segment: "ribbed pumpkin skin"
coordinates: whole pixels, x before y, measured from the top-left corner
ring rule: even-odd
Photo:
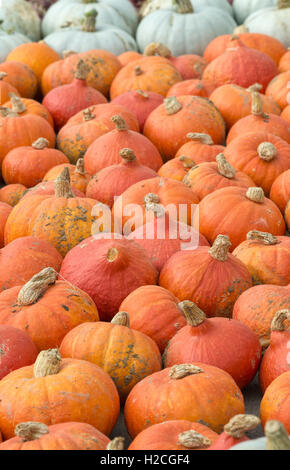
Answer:
[[[265,393],[261,403],[260,412],[261,420],[264,427],[266,422],[270,420],[277,420],[283,423],[289,434],[290,432],[290,411],[289,407],[290,401],[290,371],[288,371],[279,376],[270,384]]]
[[[290,70],[290,51],[288,50],[281,58],[279,64],[279,69],[280,73],[286,72]]]
[[[60,175],[64,168],[69,168],[71,186],[73,190],[76,189],[81,192],[85,194],[88,183],[92,177],[87,173],[84,174],[77,171],[76,166],[68,163],[57,165],[47,171],[43,178],[43,182],[50,182],[55,181],[58,176]]]
[[[205,312],[207,316],[214,317],[214,316],[231,317],[234,304],[237,299],[244,291],[252,286],[252,282],[251,277],[246,267],[236,258],[229,254],[227,261],[219,261],[213,258],[209,253],[208,247],[200,247],[192,251],[181,251],[174,254],[167,262],[160,273],[159,284],[163,287],[171,291],[175,296],[181,300],[190,300],[197,304],[199,308]]]
[[[192,132],[201,132],[209,134],[212,138],[215,144],[223,144],[225,137],[225,124],[222,117],[219,112],[207,99],[194,96],[178,96],[178,102],[182,105],[182,109],[175,114],[167,115],[165,105],[161,105],[152,112],[145,123],[144,130],[144,135],[149,138],[158,149],[165,160],[169,160],[175,155],[182,145],[187,142],[187,133]]]
[[[0,81],[0,104],[1,106],[9,100],[9,93],[13,93],[17,95],[18,96],[20,96],[20,94],[16,88],[12,86],[9,82],[7,82],[2,79]]]
[[[5,226],[8,218],[12,210],[12,207],[6,203],[2,202],[0,202],[0,248],[3,248],[4,244],[4,236]]]
[[[275,114],[267,114],[262,116],[258,116],[252,115],[244,117],[233,126],[230,131],[227,138],[227,143],[228,145],[235,139],[245,134],[254,133],[252,132],[259,133],[263,132],[274,135],[279,137],[285,141],[290,145],[290,124],[284,119],[282,117]]]
[[[169,367],[178,364],[201,362],[207,364],[217,367],[229,373],[241,389],[250,383],[255,376],[259,366],[261,358],[261,347],[257,336],[246,326],[235,320],[223,318],[210,318],[205,320],[199,326],[193,327],[189,325],[184,326],[170,341],[163,356],[164,366]]]
[[[74,422],[82,422],[90,424],[106,435],[110,434],[117,420],[120,411],[118,394],[114,384],[109,375],[97,366],[89,362],[73,359],[63,359],[58,374],[34,378],[33,366],[24,367],[8,374],[0,383],[0,425],[4,439],[8,439],[14,436],[14,429],[17,424],[28,421],[42,422],[47,425],[62,423],[70,420]]]
[[[187,142],[180,147],[176,153],[175,158],[180,157],[184,155],[189,158],[190,158],[197,164],[208,162],[216,162],[216,156],[220,153],[224,153],[225,147],[221,145],[208,145],[201,142],[195,141],[191,141]]]
[[[284,353],[289,350],[290,333],[289,329],[284,331],[272,331],[270,338],[270,345],[266,351],[263,357],[260,369],[259,377],[260,381],[260,386],[264,394],[269,385],[278,377],[285,372],[288,372],[290,369],[289,361],[287,359],[287,354]]]
[[[205,372],[195,375],[190,375],[181,379],[172,379],[168,376],[171,368],[167,368],[144,379],[136,385],[129,395],[125,405],[125,422],[130,435],[133,439],[143,430],[155,424],[167,421],[180,419],[195,422],[201,421],[211,428],[214,432],[221,432],[224,426],[232,416],[244,412],[244,401],[241,391],[229,374],[215,367],[199,363],[195,363]]]
[[[188,448],[178,443],[179,435],[184,432],[191,430],[195,431],[203,436],[209,438],[213,444],[217,439],[219,435],[206,426],[202,424],[184,420],[173,420],[171,421],[167,421],[153,425],[138,434],[129,447],[128,450],[188,450]],[[208,450],[204,448],[197,448],[196,450]]]
[[[54,130],[54,121],[48,109],[42,104],[35,100],[31,99],[29,99],[21,98],[21,102],[25,105],[26,109],[27,110],[20,113],[20,117],[27,115],[33,114],[41,117],[45,119],[52,127]],[[5,102],[4,106],[9,108],[12,109],[13,105],[10,101],[6,101],[8,102]]]
[[[270,195],[270,199],[278,206],[282,213],[284,213],[287,204],[290,197],[290,169],[289,169],[278,176],[273,183],[271,187]]]
[[[27,188],[24,186],[20,184],[10,184],[12,185],[7,185],[0,189],[0,201],[8,204],[13,207],[17,204],[23,195]]]
[[[11,62],[5,62],[0,65],[0,72],[5,72],[9,75],[4,80],[11,84],[12,86],[16,88],[21,96],[25,98],[34,98],[37,92],[37,85],[38,87],[37,79],[33,71],[29,67],[22,63],[13,61]]]
[[[240,296],[234,306],[233,313],[233,318],[241,322],[250,328],[260,339],[263,348],[269,344],[271,322],[278,310],[290,308],[290,286],[261,285],[250,288]],[[290,322],[285,321],[285,326],[290,326]]]
[[[0,367],[0,380],[12,371],[21,367],[29,365],[35,362],[38,352],[36,347],[32,341],[26,333],[22,332],[18,329],[10,326],[0,324],[0,342],[1,346]]]
[[[168,97],[173,96],[191,95],[203,97],[209,97],[212,92],[216,89],[211,85],[212,84],[201,79],[188,79],[177,83],[170,88],[166,96]]]
[[[181,182],[188,172],[196,163],[194,160],[188,157],[183,156],[174,158],[163,164],[158,171],[158,175],[161,177],[173,179]]]
[[[110,439],[94,427],[88,424],[77,422],[69,422],[67,423],[62,423],[49,426],[49,433],[44,435],[37,439],[30,441],[25,441],[19,437],[13,437],[0,445],[0,450],[17,450],[21,451],[28,450],[35,450],[39,451],[44,450],[52,450],[56,451],[71,450],[105,450],[110,441]]]
[[[121,402],[124,402],[129,393],[136,384],[145,377],[160,370],[162,365],[161,356],[156,344],[152,339],[140,332],[125,326],[102,322],[85,323],[75,328],[65,336],[60,347],[60,352],[63,357],[68,357],[85,360],[96,364],[109,374],[114,382],[118,390]]]
[[[119,311],[119,307],[121,303],[128,294],[140,286],[156,284],[157,278],[157,272],[146,253],[144,249],[134,242],[126,239],[106,239],[101,234],[87,239],[71,250],[64,259],[61,270],[61,275],[69,282],[75,285],[89,294],[96,304],[102,321],[110,321],[115,314]],[[113,252],[117,257],[112,260],[111,255]]]
[[[27,306],[23,306],[17,302],[17,298],[20,291],[23,286],[17,286],[2,292],[0,295],[0,303],[1,307],[0,320],[1,324],[13,326],[27,333],[37,347],[39,351],[60,346],[62,340],[67,333],[81,323],[89,321],[98,321],[99,319],[97,308],[91,298],[84,292],[63,281],[58,281],[51,287],[39,298],[37,302]],[[49,324],[49,329],[44,326]]]
[[[290,238],[286,236],[277,237],[279,243],[275,245],[266,245],[262,242],[255,240],[247,240],[242,243],[234,250],[233,255],[235,256],[246,265],[252,277],[254,284],[271,284],[283,286],[290,284],[290,274],[289,270],[290,260]]]
[[[269,84],[266,90],[266,96],[270,97],[275,100],[282,110],[289,104],[288,98],[289,88],[287,88],[290,78],[290,70],[281,74],[280,74],[273,79]]]
[[[213,243],[217,236],[221,233],[229,236],[232,245],[231,249],[233,250],[246,239],[246,236],[249,231],[254,229],[267,232],[277,236],[285,234],[285,223],[278,208],[273,202],[266,198],[263,203],[257,203],[249,200],[246,196],[247,190],[239,187],[229,187],[217,190],[205,197],[199,204],[200,232],[207,238],[210,243]]]

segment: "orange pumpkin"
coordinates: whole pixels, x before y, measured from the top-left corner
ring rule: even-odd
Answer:
[[[290,103],[289,105],[285,107],[281,114],[281,117],[285,120],[290,124]]]
[[[277,205],[283,214],[284,214],[287,204],[290,198],[290,169],[278,175],[271,187],[270,195],[270,199]],[[0,193],[1,195],[1,190]]]
[[[281,58],[279,62],[278,68],[280,73],[286,72],[290,70],[290,51],[289,48]]]
[[[267,421],[272,420],[276,420],[281,422],[285,427],[289,435],[290,433],[290,370],[282,374],[275,379],[267,388],[263,397],[260,408],[260,414],[263,427],[266,425]]]
[[[127,65],[129,63],[137,60],[141,58],[142,58],[142,54],[139,53],[134,51],[126,51],[118,56],[118,59],[122,66],[123,67]]]
[[[290,228],[290,206],[289,201],[288,201],[285,211],[285,219],[288,230],[289,232]]]
[[[173,179],[182,182],[184,178],[191,169],[196,166],[195,161],[191,158],[182,155],[172,159],[162,165],[158,171],[158,175],[161,177]]]
[[[8,82],[3,80],[3,79],[7,77],[7,74],[4,72],[0,71],[0,105],[3,105],[8,99],[9,101],[9,95],[10,93],[14,93],[16,95],[20,96],[20,95],[17,89],[14,87]]]
[[[20,184],[10,184],[12,185],[7,185],[1,188],[0,191],[0,201],[8,204],[13,207],[19,202],[24,193],[27,189],[26,187]]]
[[[290,80],[290,69],[289,71],[282,73],[278,75],[269,83],[265,93],[269,97],[273,99],[279,105],[282,110],[289,104],[288,96],[289,92],[288,84]]]
[[[1,249],[4,245],[4,231],[5,227],[8,217],[12,210],[12,207],[8,204],[4,202],[0,202],[0,247]]]
[[[7,73],[7,77],[3,79],[13,86],[13,87],[17,89],[20,94],[23,98],[34,98],[37,92],[38,83],[35,75],[33,71],[26,65],[20,62],[11,61],[13,62],[5,62],[0,65],[0,71]]]
[[[7,375],[0,383],[0,425],[4,439],[14,438],[14,429],[17,424],[29,421],[39,421],[47,425],[69,422],[82,422],[90,424],[106,435],[110,434],[118,418],[120,407],[118,393],[110,376],[100,368],[90,362],[72,359],[62,359],[57,349],[50,349],[39,354],[34,365],[21,368]],[[19,394],[21,390],[21,400]]]
[[[50,113],[47,108],[38,102],[32,99],[26,99],[20,98],[14,94],[9,93],[10,101],[8,101],[3,105],[6,107],[13,110],[21,116],[24,116],[28,114],[32,114],[37,115],[43,118],[54,128],[54,122],[52,117]]]
[[[23,195],[23,199],[25,198],[26,199],[32,196],[40,195],[41,196],[54,196],[55,194],[55,182],[53,181],[50,181],[46,182],[42,182],[31,188],[28,188],[24,194]],[[78,190],[73,187],[71,187],[72,192],[75,197],[84,198],[85,194],[82,192]],[[61,176],[61,173],[58,175]]]
[[[76,165],[67,164],[63,164],[57,165],[52,168],[47,172],[43,178],[43,182],[55,181],[61,173],[66,166],[69,171],[71,184],[72,188],[74,188],[84,193],[85,193],[88,184],[92,176],[85,172],[84,163],[83,158],[79,158]]]
[[[201,79],[188,79],[177,83],[172,86],[169,90],[166,96],[168,97],[172,96],[191,95],[203,97],[209,97],[214,90],[216,88],[209,83]]]
[[[216,156],[224,151],[225,147],[221,145],[215,145],[210,135],[202,133],[193,133],[189,132],[185,137],[189,140],[179,148],[174,158],[180,157],[184,155],[188,158],[192,159],[196,164],[207,162],[216,162]]]

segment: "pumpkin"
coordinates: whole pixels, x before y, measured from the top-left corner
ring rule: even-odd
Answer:
[[[19,423],[15,428],[14,432],[15,436],[8,440],[0,446],[0,450],[18,450],[22,451],[27,450],[47,450],[59,451],[76,450],[82,451],[87,450],[106,450],[107,445],[110,443],[110,439],[94,427],[86,423],[74,422],[61,423],[48,426],[40,422],[33,422],[29,421],[24,423]]]
[[[142,17],[146,16],[156,10],[163,9],[169,9],[173,10],[177,7],[172,2],[172,0],[145,0],[142,5],[140,9],[140,16]],[[190,0],[191,5],[192,3],[192,8],[198,11],[206,7],[213,7],[221,9],[225,11],[229,15],[233,16],[233,9],[223,0]],[[181,4],[181,8],[187,7],[187,4]]]
[[[252,104],[251,115],[244,117],[234,124],[227,136],[227,145],[235,139],[243,135],[243,134],[265,132],[279,137],[289,144],[290,142],[290,124],[280,116],[273,114],[264,113],[261,95],[257,92],[253,92],[252,97]]]
[[[251,114],[252,106],[252,91],[261,91],[261,85],[256,84],[246,89],[234,84],[228,84],[219,87],[210,95],[210,99],[218,109],[222,115],[226,123],[228,131],[237,121]],[[261,95],[263,108],[265,113],[270,113],[280,115],[281,111],[279,107],[272,98],[270,98],[264,95]]]
[[[125,107],[137,117],[139,124],[141,133],[143,131],[144,125],[146,120],[152,111],[161,104],[163,103],[163,98],[160,94],[153,92],[145,92],[141,90],[131,90],[133,91],[128,91],[118,96],[111,101],[111,103],[120,105]]]
[[[233,318],[243,323],[250,328],[260,338],[260,342],[263,349],[267,348],[269,345],[271,329],[270,329],[273,318],[277,311],[290,308],[290,293],[289,286],[263,285],[259,285],[251,288],[246,291],[239,297],[234,306],[233,313]],[[285,322],[286,327],[290,327],[290,322]]]
[[[230,419],[230,421],[224,426],[224,430],[219,436],[215,442],[210,446],[208,450],[228,450],[239,443],[248,442],[249,440],[245,433],[254,429],[260,424],[260,419],[253,415],[240,414],[242,415],[237,415]]]
[[[55,181],[61,173],[66,166],[69,171],[72,189],[76,189],[84,193],[86,192],[86,189],[91,178],[89,174],[85,172],[84,166],[84,162],[83,158],[79,158],[76,165],[67,164],[63,164],[57,165],[52,168],[47,172],[43,178],[43,182]]]
[[[4,159],[2,165],[2,175],[6,184],[22,184],[27,187],[32,187],[41,182],[44,176],[48,170],[56,165],[63,163],[68,162],[67,157],[61,152],[55,149],[48,148],[49,144],[48,139],[40,138],[30,146],[17,147],[9,152]]]
[[[271,187],[270,195],[270,199],[278,206],[282,213],[284,213],[287,204],[290,197],[290,169],[289,169],[279,175],[274,181]],[[1,194],[1,189],[0,192]]]
[[[290,122],[290,103],[286,108],[285,107],[281,114],[281,117],[287,121],[289,124]]]
[[[55,182],[53,181],[49,181],[47,182],[43,182],[31,188],[28,188],[24,194],[23,195],[23,199],[26,198],[26,199],[32,196],[40,195],[41,196],[54,196],[55,194]],[[85,194],[82,192],[72,187],[71,190],[74,196],[80,198],[84,198]],[[60,177],[60,176],[62,172],[61,171],[58,176]],[[63,171],[64,167],[62,170]]]
[[[4,439],[14,438],[14,429],[16,425],[28,420],[39,421],[47,425],[62,423],[70,420],[74,422],[82,422],[90,424],[106,435],[110,434],[117,420],[120,410],[118,393],[110,376],[99,367],[89,362],[73,359],[62,359],[57,349],[51,349],[39,353],[34,365],[23,367],[7,375],[0,383],[0,425]],[[21,400],[18,396],[21,390]]]
[[[135,438],[141,431],[155,424],[172,420],[187,420],[193,422],[201,422],[216,432],[220,432],[231,417],[244,412],[244,401],[240,390],[230,375],[224,371],[213,366],[200,363],[176,365],[155,373],[139,382],[130,393],[127,399],[124,410],[126,426],[131,437]]]
[[[189,170],[183,179],[183,183],[193,190],[197,195],[200,200],[209,194],[220,188],[231,186],[235,186],[244,188],[248,188],[254,185],[253,180],[244,173],[240,171],[236,171],[227,161],[223,153],[216,156],[216,162],[206,162],[195,166]]]
[[[4,232],[6,223],[10,213],[11,213],[12,209],[10,205],[4,202],[0,202],[0,247],[1,249],[4,245]]]
[[[45,95],[53,88],[73,82],[75,75],[77,65],[80,59],[83,59],[89,70],[87,78],[87,85],[96,89],[105,96],[108,97],[111,84],[118,71],[121,69],[121,64],[115,55],[107,51],[98,49],[78,54],[70,51],[63,53],[64,59],[54,62],[47,67],[43,73],[41,86],[43,95]]]
[[[234,0],[233,5],[233,10],[234,14],[237,19],[238,23],[241,24],[253,13],[254,13],[259,10],[276,5],[277,1],[275,0]]]
[[[90,145],[99,137],[114,129],[114,124],[111,119],[115,115],[120,115],[129,129],[138,132],[139,130],[139,125],[137,119],[132,113],[121,106],[107,103],[109,104],[101,104],[93,106],[82,111],[73,116],[60,131],[57,138],[57,144],[59,149],[69,158],[70,162],[74,164],[79,158],[84,156]]]
[[[142,56],[141,54],[135,51],[128,51],[124,52],[118,56],[118,59],[122,66],[122,67],[126,65],[130,62],[140,59]]]
[[[154,216],[152,209],[157,211],[161,216],[164,212],[169,215],[171,219],[190,225],[194,222],[194,216],[195,206],[198,204],[199,200],[195,193],[180,182],[175,180],[157,177],[141,181],[136,183],[123,192],[122,196],[115,201],[113,208],[114,224],[114,228],[117,233],[122,232],[122,226],[124,235],[128,236],[131,232],[152,220]]]
[[[269,385],[279,376],[283,373],[289,371],[289,362],[285,353],[287,351],[290,339],[290,330],[286,328],[284,324],[286,320],[290,321],[290,309],[278,311],[274,317],[271,324],[271,329],[270,344],[263,357],[260,369],[259,379],[261,388],[264,394]]]
[[[37,79],[33,71],[29,67],[24,64],[20,62],[10,62],[0,63],[0,71],[8,74],[4,80],[11,84],[12,86],[16,88],[22,97],[31,99],[34,98],[37,92]]]
[[[281,58],[279,64],[279,72],[281,73],[286,72],[290,70],[290,50],[288,47],[288,51],[286,51],[284,55]]]
[[[155,341],[158,346],[162,354],[168,342],[175,334],[179,329],[183,327],[186,323],[182,307],[182,303],[169,291],[159,286],[151,285],[146,285],[138,288],[130,293],[123,301],[120,306],[120,311],[127,311],[129,315],[131,328],[135,330],[139,331],[148,336]]]
[[[271,421],[266,422],[265,429],[265,433],[267,437],[264,437],[255,439],[240,443],[231,448],[230,450],[238,451],[243,450],[251,451],[252,450],[290,450],[290,440],[287,432],[283,424],[278,421]]]
[[[95,199],[111,207],[113,206],[115,198],[121,195],[124,191],[137,182],[157,177],[157,173],[152,169],[142,165],[136,160],[136,156],[132,150],[128,148],[125,148],[120,151],[120,155],[122,160],[119,164],[112,165],[102,169],[93,176],[88,184],[86,192],[86,196],[90,198]],[[104,153],[101,158],[105,158]]]
[[[113,234],[99,234],[87,239],[75,247],[66,255],[61,268],[61,276],[89,294],[96,304],[102,321],[110,321],[119,309],[120,304],[129,294],[140,286],[156,284],[157,278],[157,272],[150,260],[144,249],[134,242]]]
[[[238,85],[246,88],[250,86],[254,83],[260,83],[264,92],[270,82],[279,72],[276,64],[269,56],[257,50],[245,46],[238,36],[233,35],[229,44],[225,52],[212,61],[206,68],[203,74],[203,79],[212,83],[216,88],[229,83]]]
[[[290,281],[289,265],[290,261],[290,241],[289,237],[276,237],[268,233],[252,230],[247,235],[247,240],[243,242],[234,250],[233,255],[242,261],[247,267],[252,277],[254,284],[263,284],[288,285]]]
[[[210,135],[202,133],[191,132],[186,135],[188,141],[179,148],[175,156],[179,158],[185,155],[186,157],[191,159],[197,164],[207,162],[216,162],[216,156],[224,151],[225,147],[221,145],[215,145]]]
[[[8,76],[5,72],[1,72],[0,70],[0,105],[3,105],[8,99],[9,101],[9,93],[19,94],[19,93],[16,88],[15,88],[8,82],[2,80]]]
[[[245,265],[228,252],[230,247],[230,242],[227,236],[219,235],[210,249],[207,247],[199,247],[194,250],[190,250],[180,251],[174,254],[166,263],[161,271],[159,281],[159,285],[169,290],[178,298],[182,301],[189,300],[193,302],[210,317],[220,316],[223,317],[231,317],[235,302],[240,295],[246,290],[252,286],[252,282],[251,277]]]
[[[10,184],[12,185],[7,185],[2,187],[0,190],[0,201],[8,204],[13,207],[19,202],[24,193],[27,189],[26,187],[20,184]]]
[[[290,70],[280,74],[275,77],[269,84],[265,92],[267,96],[271,98],[279,105],[282,110],[289,104],[288,96],[289,92],[288,84],[290,79]]]
[[[47,10],[56,0],[30,0],[30,4],[31,2],[41,19],[42,19]]]
[[[280,375],[270,384],[266,390],[260,405],[260,415],[263,427],[270,420],[277,420],[283,423],[289,435],[290,432],[289,407],[290,394],[289,392],[290,382],[290,371],[289,370]]]
[[[39,41],[41,34],[41,23],[39,18],[33,6],[26,1],[22,0],[2,0],[0,8],[0,14],[1,26],[4,30],[11,31],[16,31],[26,36],[33,41]]]
[[[38,354],[36,346],[34,344],[27,334],[9,325],[1,324],[0,327],[0,342],[1,346],[0,363],[0,380],[12,371],[34,363]]]
[[[169,97],[174,96],[191,95],[198,96],[206,98],[210,96],[210,94],[214,91],[214,87],[210,83],[205,81],[201,79],[188,79],[177,83],[170,88],[166,96]]]
[[[100,367],[110,375],[118,390],[121,402],[124,402],[129,393],[136,384],[145,377],[157,371],[161,370],[161,356],[158,348],[155,342],[143,333],[130,328],[129,314],[125,312],[118,312],[110,322],[83,323],[67,334],[61,343],[60,350],[62,357],[68,357],[85,360],[92,362]]]
[[[0,38],[1,42],[0,51],[0,62],[1,62],[5,61],[10,52],[16,47],[24,43],[26,43],[30,42],[30,39],[20,33],[11,31],[8,32],[0,30]]]
[[[210,135],[215,144],[223,144],[225,137],[225,124],[222,117],[219,112],[209,100],[195,96],[187,96],[183,96],[166,98],[164,104],[156,108],[149,116],[144,127],[144,135],[149,138],[158,149],[165,160],[169,160],[175,155],[182,145],[187,142],[187,134],[193,131],[197,133],[205,133]],[[182,149],[182,154],[187,155]]]
[[[285,211],[285,219],[287,226],[289,232],[290,229],[290,206],[289,201],[288,201]]]
[[[264,131],[258,131],[241,134],[229,143],[224,153],[229,163],[239,170],[247,174],[254,182],[258,186],[262,187],[266,196],[268,196],[270,192],[272,184],[279,175],[290,168],[290,147],[288,143],[279,137],[271,133]]]
[[[111,85],[110,94],[111,100],[126,92],[140,89],[145,92],[155,92],[165,97],[168,91],[172,85],[183,80],[180,74],[173,64],[168,59],[158,56],[148,56],[129,63],[120,70],[115,77]]]
[[[246,239],[247,233],[251,230],[257,230],[271,233],[273,235],[284,235],[285,231],[285,224],[282,216],[277,206],[271,200],[266,198],[262,188],[252,187],[248,189],[232,186],[225,188],[221,188],[206,196],[199,204],[199,214],[200,232],[207,238],[210,243],[213,243],[219,232],[229,236],[233,250]]]
[[[180,157],[176,157],[162,165],[158,171],[158,175],[161,177],[173,179],[182,182],[184,178],[191,168],[195,167],[196,165],[195,161],[191,158],[181,155]]]
[[[29,281],[30,278],[41,270],[47,267],[51,267],[58,272],[62,262],[62,257],[54,247],[49,243],[34,237],[23,237],[15,240],[0,250],[0,291],[24,284]]]
[[[182,420],[170,420],[150,426],[139,433],[131,443],[128,450],[180,450],[207,450],[211,444],[217,440],[218,435],[208,427],[200,423],[194,423],[190,421]]]
[[[37,115],[43,118],[54,128],[54,122],[52,117],[50,113],[47,108],[38,102],[34,100],[30,99],[24,99],[19,97],[13,93],[9,93],[10,100],[4,103],[4,107],[6,107],[17,113],[21,116],[24,116],[28,114],[32,114]]]

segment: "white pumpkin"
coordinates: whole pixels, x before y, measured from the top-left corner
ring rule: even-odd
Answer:
[[[29,38],[33,41],[39,41],[41,37],[41,22],[39,17],[36,11],[33,6],[29,3],[23,0],[2,0],[0,3],[0,17],[1,27],[4,31],[11,32],[18,32],[24,35]]]
[[[30,39],[20,33],[7,33],[3,31],[0,31],[0,63],[5,61],[8,55],[13,49],[22,44],[25,43],[31,42]]]
[[[160,9],[143,18],[138,27],[136,36],[139,49],[143,52],[148,44],[152,42],[160,42],[166,45],[171,51],[174,56],[185,54],[196,54],[203,55],[204,51],[207,46],[215,37],[225,34],[231,34],[235,27],[237,26],[232,17],[220,9],[206,6],[193,12],[192,6],[190,0],[174,0],[177,5],[174,11]]]
[[[197,12],[206,7],[212,7],[219,8],[233,16],[233,11],[232,7],[228,2],[228,0],[190,0],[193,7]],[[140,9],[140,16],[142,17],[146,16],[154,11],[161,9],[174,9],[174,1],[170,0],[146,0]]]
[[[234,0],[233,4],[233,8],[234,14],[238,24],[243,24],[248,16],[257,11],[261,9],[267,8],[269,7],[276,6],[278,0]]]
[[[99,25],[110,25],[121,29],[128,32],[130,34],[134,34],[138,23],[138,16],[136,10],[129,0],[98,0],[94,1],[82,0],[59,0],[49,8],[43,19],[42,28],[43,36],[46,36],[59,29],[68,22],[79,25],[85,14],[94,9],[98,12],[98,21]]]
[[[282,42],[287,48],[290,46],[290,0],[286,1],[278,1],[278,6],[270,8],[260,10],[254,13],[247,18],[245,25],[249,30],[250,32],[266,34],[275,38]]]
[[[240,443],[236,445],[228,450],[235,450],[239,451],[244,450],[248,451],[255,450],[290,450],[290,439],[287,434],[286,430],[283,424],[278,421],[272,420],[266,423],[265,429],[265,433],[266,437],[250,440]]]

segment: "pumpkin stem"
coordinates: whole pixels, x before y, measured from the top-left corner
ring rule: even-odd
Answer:
[[[169,58],[172,56],[171,52],[169,48],[163,44],[159,42],[153,42],[146,46],[146,47],[144,51],[144,56],[159,56],[167,58]]]
[[[27,111],[27,109],[25,105],[22,101],[20,97],[13,93],[9,93],[10,100],[12,104],[12,111],[13,111],[20,114],[26,111]]]
[[[137,77],[138,76],[143,74],[143,72],[140,66],[135,66],[134,69],[134,73]]]
[[[153,193],[148,193],[144,198],[145,205],[146,204],[156,204],[160,203],[160,199],[158,195]]]
[[[245,433],[256,428],[260,423],[260,419],[254,415],[240,414],[230,419],[230,420],[224,427],[224,432],[230,436],[236,439],[240,439],[244,437]]]
[[[206,316],[203,311],[199,309],[197,305],[190,301],[183,301],[178,303],[178,307],[186,318],[187,324],[193,327],[197,327],[198,326],[204,322],[206,318]]]
[[[144,197],[145,209],[147,211],[152,211],[157,218],[162,217],[163,217],[165,213],[164,209],[160,203],[160,199],[158,195],[153,193],[149,193]]]
[[[83,111],[83,115],[84,121],[88,121],[92,120],[96,117],[93,113],[93,110],[90,108],[88,108]]]
[[[84,158],[79,158],[76,163],[75,173],[77,173],[81,175],[85,175]]]
[[[290,450],[290,440],[287,432],[284,426],[281,422],[272,420],[266,422],[265,428],[266,442],[266,446],[267,450]]]
[[[69,56],[77,54],[77,52],[75,51],[69,50],[65,50],[67,51],[63,51],[62,55],[64,59],[68,58]]]
[[[275,146],[272,143],[268,142],[262,142],[258,147],[257,151],[260,158],[265,161],[268,162],[272,161],[277,155],[277,150]]]
[[[209,254],[215,259],[222,262],[226,261],[228,257],[229,247],[230,249],[231,243],[229,237],[225,235],[218,235],[214,242],[212,247],[209,250]]]
[[[262,242],[265,245],[276,245],[280,243],[280,242],[277,238],[277,237],[267,232],[262,232],[257,230],[253,230],[247,233],[247,240],[253,240]]]
[[[218,165],[218,172],[223,176],[229,179],[233,179],[235,176],[235,170],[227,161],[224,154],[221,153],[216,156],[216,161]]]
[[[119,115],[114,115],[111,119],[111,120],[115,125],[117,130],[120,131],[127,131],[128,129],[127,125],[124,119]]]
[[[115,248],[113,247],[109,249],[107,253],[107,258],[108,262],[113,262],[118,258],[119,254],[118,250]]]
[[[69,168],[65,167],[56,179],[54,183],[55,193],[55,197],[74,198],[74,195],[71,188],[70,183],[70,177]]]
[[[277,8],[279,9],[290,8],[290,0],[277,0]]]
[[[205,145],[213,145],[214,143],[210,135],[203,133],[189,133],[185,136],[189,139],[192,140],[197,141]]]
[[[1,81],[9,75],[5,72],[0,72],[0,81]]]
[[[196,73],[198,73],[200,79],[202,78],[203,72],[203,68],[202,68],[200,63],[195,63],[197,64],[194,64],[193,68]]]
[[[180,160],[183,164],[184,168],[190,168],[188,169],[195,167],[196,165],[196,163],[190,158],[182,155],[182,156],[179,157],[179,162]]]
[[[181,14],[194,13],[194,9],[192,5],[190,0],[172,0],[172,5],[176,8],[174,8],[176,12]]]
[[[57,274],[53,268],[47,267],[49,268],[45,268],[37,274],[32,277],[20,290],[17,298],[17,302],[19,306],[26,306],[31,305],[36,303],[39,299],[47,290],[51,286],[55,284],[57,278]]]
[[[195,449],[199,448],[208,447],[211,445],[211,440],[197,432],[193,430],[189,430],[179,434],[178,439],[178,445],[181,445],[189,449]]]
[[[87,78],[90,69],[84,61],[84,60],[80,59],[77,65],[75,76],[76,79],[85,81]]]
[[[34,366],[34,378],[41,377],[45,377],[49,375],[53,375],[57,374],[60,370],[61,362],[62,359],[59,353],[58,349],[49,349],[40,352],[37,357]]]
[[[18,113],[13,110],[12,110],[9,108],[1,106],[0,109],[0,116],[5,118],[8,117],[18,117]]]
[[[92,10],[84,14],[85,17],[83,23],[82,30],[85,32],[95,32],[97,31],[96,26],[96,20],[98,13],[95,9]]]
[[[14,433],[16,436],[21,438],[24,442],[36,440],[40,438],[42,436],[49,433],[49,429],[48,426],[43,423],[39,422],[33,422],[28,421],[28,422],[19,423],[15,428]]]
[[[285,323],[286,320],[290,321],[290,309],[284,309],[279,311],[278,311],[273,318],[271,325],[271,331],[284,331],[286,330]]]
[[[43,138],[40,138],[33,142],[32,146],[33,148],[38,150],[42,150],[49,147],[49,141],[47,139]]]
[[[233,33],[236,35],[247,33],[249,33],[249,29],[243,24],[239,26],[234,29]]]
[[[175,96],[171,96],[173,97],[165,98],[164,101],[165,108],[167,115],[173,115],[177,113],[182,109],[182,105],[177,99]]]
[[[169,373],[169,377],[174,380],[177,380],[182,379],[190,375],[196,375],[200,373],[204,373],[204,371],[200,368],[199,367],[194,365],[195,364],[181,364],[179,365],[175,365],[171,367]]]
[[[136,93],[142,97],[142,98],[149,99],[149,95],[147,93],[140,89],[139,89],[135,91],[137,92]]]
[[[133,150],[128,148],[125,148],[120,151],[120,155],[124,162],[128,163],[136,160],[136,155],[135,155]]]
[[[130,318],[128,313],[123,311],[121,311],[116,314],[111,321],[112,324],[123,326],[130,327]]]
[[[107,445],[106,450],[114,450],[112,451],[124,450],[125,444],[125,439],[122,437],[116,437]]]
[[[269,116],[265,114],[264,113],[263,108],[263,104],[261,94],[257,91],[252,91],[251,93],[252,97],[252,101],[251,110],[252,115],[257,116],[262,116],[264,120],[265,119],[269,119]]]
[[[248,87],[246,91],[250,92],[251,93],[256,91],[257,92],[261,91],[263,87],[261,84],[257,83],[254,84],[249,87]]]
[[[265,198],[263,189],[261,188],[256,187],[252,187],[247,190],[246,197],[250,200],[257,203],[263,203]]]

